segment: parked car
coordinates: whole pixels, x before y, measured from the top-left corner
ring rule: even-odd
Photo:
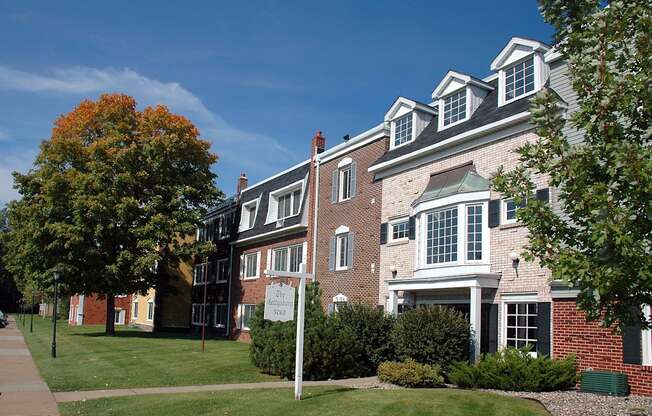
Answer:
[[[0,312],[0,328],[4,328],[8,323],[7,317],[1,310]]]

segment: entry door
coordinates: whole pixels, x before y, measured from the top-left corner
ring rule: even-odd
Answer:
[[[118,325],[124,325],[125,321],[125,310],[121,309],[116,309],[115,312],[115,324]]]

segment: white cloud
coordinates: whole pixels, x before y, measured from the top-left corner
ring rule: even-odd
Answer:
[[[30,169],[39,149],[35,148],[33,149],[22,149],[20,156],[16,155],[0,153],[0,208],[2,208],[6,203],[19,197],[18,192],[13,187],[14,182],[13,179],[12,172],[17,171],[22,173],[26,173]]]
[[[213,141],[213,150],[219,155],[223,162],[228,160],[230,166],[240,166],[256,176],[267,175],[297,160],[297,155],[277,140],[266,135],[251,132],[232,126],[221,117],[208,109],[198,97],[175,82],[162,82],[142,75],[128,68],[119,69],[111,68],[101,69],[85,67],[73,67],[53,70],[46,75],[36,74],[17,70],[4,66],[0,66],[0,89],[39,93],[52,93],[84,96],[106,92],[120,92],[133,96],[140,105],[164,104],[174,111],[185,115],[197,125],[203,136]]]

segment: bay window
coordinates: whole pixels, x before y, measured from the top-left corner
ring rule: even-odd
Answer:
[[[471,261],[478,260],[482,260],[482,236],[483,232],[482,227],[482,205],[469,205],[467,208],[467,260]]]
[[[457,261],[457,236],[458,226],[457,207],[441,210],[426,214],[426,230],[427,234],[426,241],[426,264],[430,265],[433,264],[454,262]]]

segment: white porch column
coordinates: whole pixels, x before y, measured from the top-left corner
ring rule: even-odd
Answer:
[[[389,294],[388,311],[389,314],[396,316],[398,312],[398,292],[394,290],[389,290]]]
[[[470,325],[473,337],[471,343],[471,356],[474,362],[478,361],[480,357],[481,333],[481,311],[482,301],[481,297],[482,291],[481,287],[477,286],[472,286],[470,289]]]

